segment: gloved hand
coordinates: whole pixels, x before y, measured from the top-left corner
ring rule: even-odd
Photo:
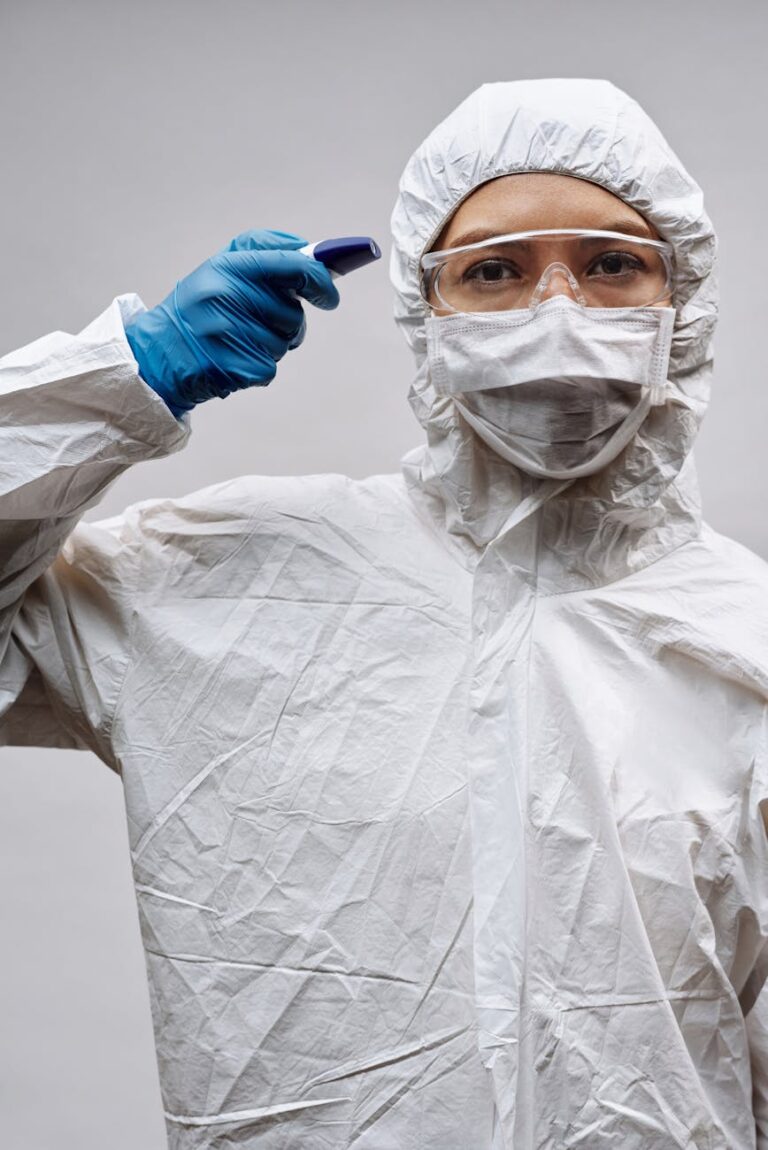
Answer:
[[[292,234],[264,230],[244,232],[176,285],[175,289],[157,306],[126,323],[126,335],[143,380],[162,397],[177,418],[202,401],[253,385],[266,385],[274,378],[277,363],[288,350],[298,347],[305,334],[305,316],[297,295],[323,309],[334,309],[340,300],[330,274],[323,264],[296,250],[308,242]]]

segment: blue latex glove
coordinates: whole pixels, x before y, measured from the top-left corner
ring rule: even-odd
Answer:
[[[127,322],[126,335],[143,380],[164,399],[176,418],[199,403],[252,385],[266,385],[274,378],[277,363],[287,351],[300,345],[305,333],[305,317],[297,295],[323,309],[335,309],[340,299],[329,272],[321,263],[296,250],[308,242],[295,235],[273,231],[248,231],[236,237],[229,245],[176,284],[175,289],[159,305]]]

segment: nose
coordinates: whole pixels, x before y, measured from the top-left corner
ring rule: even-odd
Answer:
[[[562,294],[585,307],[586,302],[578,282],[570,269],[564,263],[554,262],[545,268],[531,297],[529,306],[534,307],[548,299]]]

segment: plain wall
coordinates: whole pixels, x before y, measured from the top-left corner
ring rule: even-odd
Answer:
[[[243,229],[265,225],[317,238],[348,233],[372,233],[388,249],[388,222],[401,167],[424,134],[473,88],[487,80],[548,76],[607,77],[640,99],[702,186],[721,239],[722,313],[714,397],[697,453],[706,516],[712,525],[768,558],[768,522],[764,513],[768,395],[765,368],[767,107],[765,78],[768,8],[759,0],[648,0],[640,5],[608,0],[471,0],[396,0],[375,5],[358,0],[135,0],[130,5],[89,0],[0,0],[0,135],[2,166],[0,354],[53,329],[78,330],[122,292],[136,291],[152,306],[185,273]],[[165,1139],[119,781],[90,754],[7,750],[0,752],[0,1146],[14,1150],[163,1150]],[[138,498],[178,494],[246,472],[279,473],[392,471],[421,434],[405,400],[412,363],[392,322],[386,260],[341,284],[343,303],[336,313],[310,315],[307,342],[285,361],[273,386],[210,403],[194,412],[192,441],[182,454],[135,468],[108,492],[99,514],[112,514]]]

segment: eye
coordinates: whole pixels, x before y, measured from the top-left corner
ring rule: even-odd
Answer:
[[[603,253],[592,262],[588,269],[588,274],[611,278],[626,276],[646,270],[642,260],[635,255],[627,252],[617,251],[610,251]]]
[[[495,257],[484,259],[473,264],[462,272],[462,281],[470,281],[476,284],[486,284],[493,285],[512,280],[520,279],[520,273],[513,263],[508,260]]]

